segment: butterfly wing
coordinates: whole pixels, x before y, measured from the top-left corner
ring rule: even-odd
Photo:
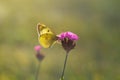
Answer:
[[[45,48],[49,48],[50,47],[55,43],[57,39],[56,35],[52,34],[46,34],[48,33],[40,35],[39,40],[40,44]]]
[[[57,36],[52,32],[50,28],[46,27],[44,24],[40,24],[40,22],[37,27],[38,37],[38,39],[42,47],[43,46],[45,48],[49,48],[50,47],[56,42],[57,38]]]
[[[43,30],[47,27],[43,24],[39,23],[37,25],[37,29],[38,37],[40,37],[41,33],[42,35],[44,31]]]

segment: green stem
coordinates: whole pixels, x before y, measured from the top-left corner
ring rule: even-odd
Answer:
[[[37,67],[35,76],[35,80],[38,80],[39,73],[40,67],[40,60],[38,66],[39,67]]]
[[[64,65],[62,73],[60,80],[64,80],[64,74],[66,66],[68,56],[68,52],[67,51],[64,63]]]

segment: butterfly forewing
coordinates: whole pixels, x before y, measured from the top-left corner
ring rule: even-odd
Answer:
[[[37,25],[37,32],[39,37],[41,35],[41,31],[45,28],[47,27],[43,24],[39,23]]]

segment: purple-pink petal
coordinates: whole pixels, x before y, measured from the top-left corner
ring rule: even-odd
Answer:
[[[78,36],[77,35],[73,33],[68,31],[69,32],[64,32],[62,33],[58,36],[60,40],[64,40],[62,39],[67,38],[73,40],[78,40]]]
[[[39,50],[40,52],[41,47],[42,46],[38,45],[34,47],[34,50],[38,52]]]
[[[72,36],[73,41],[74,40],[78,40],[78,36],[75,34],[73,35]]]
[[[58,36],[60,40],[64,39],[65,37],[64,31],[63,33],[59,34]]]

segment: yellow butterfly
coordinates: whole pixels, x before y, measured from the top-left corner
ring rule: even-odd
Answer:
[[[39,42],[41,45],[42,46],[45,48],[48,48],[52,46],[56,41],[58,37],[56,36],[54,32],[52,32],[50,28],[43,24],[38,23],[37,25],[37,29],[38,37]]]

